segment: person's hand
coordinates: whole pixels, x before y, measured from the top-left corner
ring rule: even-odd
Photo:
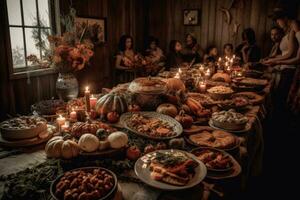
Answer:
[[[269,58],[265,59],[262,61],[262,64],[266,65],[270,65],[273,61],[272,59],[267,59]]]

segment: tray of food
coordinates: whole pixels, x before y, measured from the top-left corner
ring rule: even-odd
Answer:
[[[250,101],[247,97],[243,96],[234,96],[236,97],[232,97],[232,99],[227,101],[224,101],[218,104],[219,107],[226,110],[232,109],[239,110],[243,110],[247,109],[251,105]]]
[[[207,171],[204,163],[197,159],[194,155],[184,151],[176,150],[160,150],[153,152],[147,154],[137,160],[134,167],[137,177],[145,183],[153,187],[164,190],[178,190],[190,188],[198,184],[205,178]]]
[[[215,100],[226,99],[231,97],[231,96],[234,92],[230,87],[222,86],[216,86],[214,87],[213,87],[207,90],[208,94]]]
[[[107,169],[99,167],[83,167],[85,168],[80,168],[69,171],[57,177],[55,181],[50,185],[50,191],[52,198],[56,200],[75,199],[103,200],[113,199],[118,189],[117,184],[117,178],[115,174],[111,171]]]
[[[207,129],[202,129],[202,130],[196,133],[185,135],[185,138],[187,142],[195,146],[202,147],[209,147],[223,150],[227,151],[231,151],[234,150],[240,146],[240,141],[236,136],[231,133],[221,130],[217,130],[213,128],[209,127],[205,128]]]
[[[207,94],[195,93],[190,92],[189,94],[188,92],[188,96],[191,97],[201,103],[201,105],[205,106],[209,106],[216,105],[218,102],[214,100],[208,95]]]
[[[229,109],[228,111],[224,111],[216,112],[213,113],[211,119],[209,123],[210,126],[213,126],[213,128],[218,128],[229,131],[239,131],[237,132],[243,131],[241,132],[247,131],[249,127],[248,128],[247,124],[249,120],[246,116],[242,114],[237,112],[233,109]]]
[[[39,133],[44,132],[47,130],[47,122],[44,118],[36,116],[21,116],[15,118],[9,119],[5,121],[4,121],[0,124],[0,128],[1,134],[4,139],[11,140],[20,140],[24,139],[33,138],[39,135]]]
[[[159,139],[157,140],[169,139],[174,138],[180,136],[183,130],[183,129],[180,123],[173,118],[172,117],[155,112],[133,112],[131,113],[126,113],[121,116],[120,121],[124,126],[126,128],[137,135],[152,139]]]
[[[230,154],[222,150],[217,149],[208,147],[201,147],[199,148],[194,149],[190,152],[193,154],[201,161],[206,165],[208,171],[219,172],[227,172],[231,170],[232,170],[233,164],[233,159],[231,155],[230,157]]]
[[[209,179],[217,180],[221,180],[233,178],[237,176],[241,173],[242,169],[240,165],[233,156],[232,156],[228,153],[224,151],[212,148],[205,147],[201,148],[202,147],[195,149],[190,152],[193,154],[206,165],[207,169],[207,173],[206,177]]]
[[[238,92],[240,93],[236,93],[232,95],[232,98],[239,97],[243,97],[248,98],[249,102],[254,105],[255,105],[263,103],[264,97],[254,92]]]

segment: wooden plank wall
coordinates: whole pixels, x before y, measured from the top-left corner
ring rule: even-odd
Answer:
[[[169,41],[173,39],[184,41],[185,34],[192,32],[196,37],[198,42],[204,49],[208,46],[213,44],[217,46],[219,50],[222,50],[223,45],[228,42],[237,45],[241,42],[241,33],[243,29],[250,27],[256,31],[257,41],[265,55],[268,51],[271,44],[269,37],[269,30],[273,24],[271,19],[268,17],[278,0],[237,0],[236,2],[230,10],[232,21],[229,25],[225,22],[225,15],[218,9],[222,7],[228,8],[232,0],[163,0],[149,0],[149,35],[153,35],[159,38],[163,49],[167,51]],[[199,26],[183,26],[183,9],[200,9],[201,22]],[[240,24],[238,35],[233,35],[233,27],[235,23]]]
[[[126,33],[132,35],[134,39],[136,49],[140,50],[143,48],[145,35],[153,35],[159,38],[163,49],[166,50],[170,40],[175,38],[183,41],[185,33],[193,32],[204,49],[211,44],[216,44],[219,50],[227,41],[237,45],[241,40],[240,35],[241,30],[247,27],[251,27],[255,29],[257,34],[258,43],[266,53],[270,45],[268,32],[272,22],[266,17],[271,11],[277,0],[236,0],[237,4],[230,10],[233,18],[232,24],[228,26],[224,21],[225,17],[219,10],[220,7],[227,7],[231,0],[83,0],[70,0],[66,1],[60,0],[61,15],[67,13],[71,2],[73,7],[76,9],[79,16],[93,17],[98,18],[103,17],[107,18],[107,44],[95,48],[95,55],[91,62],[91,65],[77,74],[81,87],[81,92],[86,85],[90,85],[93,92],[99,92],[102,87],[107,87],[112,86],[114,75],[114,67],[113,56],[116,52],[118,43],[120,36]],[[8,77],[8,61],[5,49],[7,45],[6,36],[4,32],[0,30],[0,93],[1,97],[0,104],[0,119],[3,119],[7,113],[16,113],[27,114],[30,110],[30,105],[43,99],[48,99],[55,96],[55,88],[56,74],[37,77],[32,77],[29,82],[25,79],[10,80]],[[194,9],[200,9],[201,22],[199,26],[183,26],[182,9]],[[0,0],[0,27],[7,27],[4,9],[4,0]],[[241,24],[240,31],[237,37],[232,37],[232,27],[235,22]],[[300,12],[298,14],[300,18]]]

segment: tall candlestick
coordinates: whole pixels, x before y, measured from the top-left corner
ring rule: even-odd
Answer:
[[[206,91],[206,83],[203,81],[202,80],[199,84],[199,89],[201,93],[207,92]]]
[[[59,117],[57,119],[57,124],[60,126],[64,124],[66,119],[64,119],[66,118],[61,115],[59,115]]]
[[[205,75],[208,79],[209,78],[211,74],[210,73],[210,69],[207,69],[206,73],[205,71]]]
[[[61,127],[61,131],[64,132],[68,131],[69,127],[69,122],[66,121]]]
[[[179,75],[178,71],[174,77],[175,78],[180,79],[180,73]]]
[[[90,94],[89,87],[86,87],[85,94],[86,109],[87,112],[90,112]]]
[[[97,98],[92,95],[91,94],[90,101],[90,106],[93,110],[95,107],[97,102]]]

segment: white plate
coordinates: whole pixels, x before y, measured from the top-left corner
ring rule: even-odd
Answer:
[[[195,186],[201,182],[206,176],[207,172],[207,169],[204,163],[199,160],[192,154],[184,151],[178,150],[174,150],[170,149],[172,150],[161,150],[149,153],[140,158],[136,161],[134,169],[136,174],[139,179],[148,185],[158,189],[165,190],[180,190],[190,188]],[[198,163],[198,165],[195,169],[195,173],[191,180],[189,181],[187,185],[182,186],[178,186],[169,184],[159,181],[157,181],[151,178],[151,172],[149,168],[150,163],[146,164],[143,160],[152,155],[156,152],[175,152],[177,151],[182,152],[186,154],[192,159]]]

